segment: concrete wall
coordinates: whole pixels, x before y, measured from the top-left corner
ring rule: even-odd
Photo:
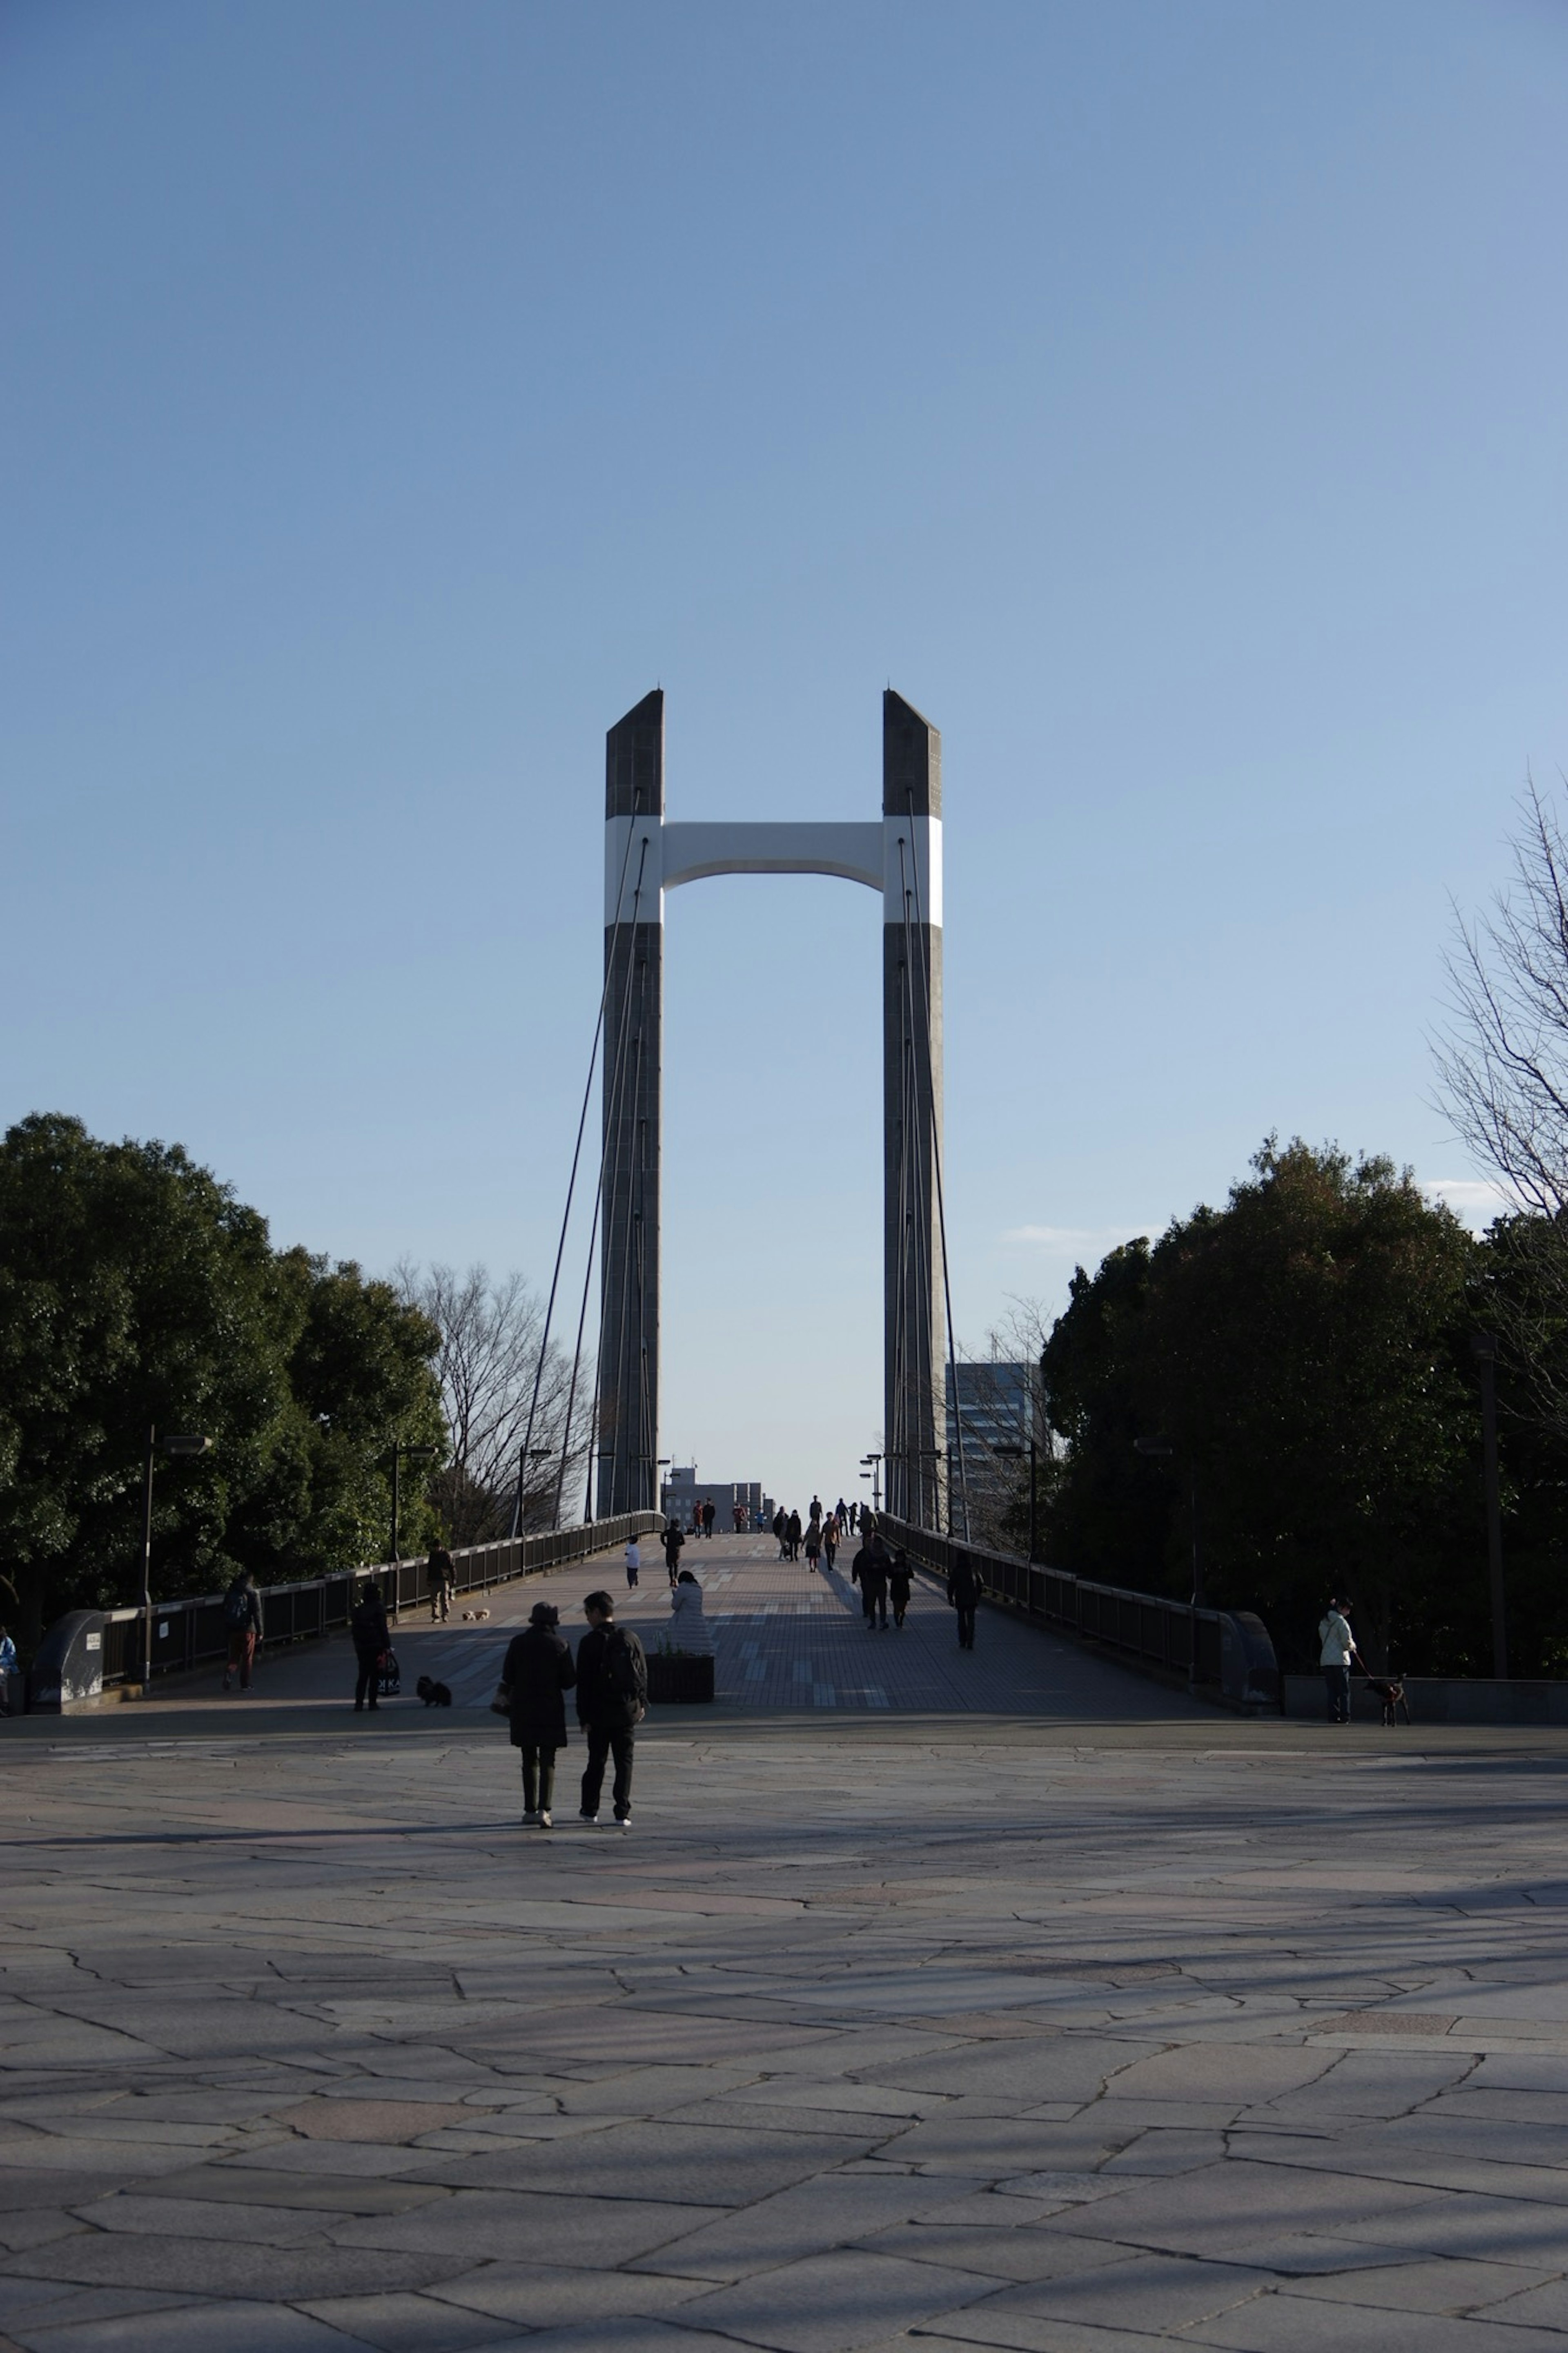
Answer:
[[[1404,1683],[1412,1726],[1426,1724],[1514,1725],[1568,1725],[1568,1682],[1519,1680],[1409,1678]],[[1285,1712],[1289,1717],[1326,1719],[1326,1688],[1321,1674],[1285,1676]],[[1360,1677],[1352,1677],[1352,1718],[1356,1723],[1381,1723],[1382,1704]]]

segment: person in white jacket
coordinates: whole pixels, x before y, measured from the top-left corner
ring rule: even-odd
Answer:
[[[1325,1680],[1329,1722],[1348,1724],[1350,1720],[1350,1678],[1352,1664],[1361,1665],[1347,1612],[1352,1605],[1347,1599],[1331,1599],[1324,1617],[1320,1624],[1321,1662]]]
[[[676,1649],[695,1655],[712,1655],[714,1651],[713,1637],[704,1615],[702,1588],[691,1570],[682,1570],[671,1592],[670,1637]]]

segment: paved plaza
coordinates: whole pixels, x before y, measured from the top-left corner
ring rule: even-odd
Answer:
[[[491,1597],[489,1623],[398,1629],[405,1675],[439,1671],[468,1706],[352,1715],[342,1643],[268,1662],[250,1701],[217,1699],[210,1675],[151,1704],[0,1727],[6,1806],[0,2037],[0,2344],[43,2353],[413,2353],[528,2346],[537,2353],[838,2353],[997,2348],[1102,2353],[1181,2344],[1253,2353],[1520,2353],[1568,2347],[1568,1744],[1553,1732],[1381,1731],[1226,1718],[991,1611],[969,1656],[929,1586],[903,1635],[866,1634],[847,1590],[774,1562],[771,1544],[716,1542],[688,1554],[708,1584],[721,1646],[718,1707],[654,1714],[640,1738],[632,1832],[571,1820],[572,1747],[554,1834],[522,1830],[515,1756],[481,1704],[539,1582]],[[620,1572],[605,1562],[545,1582],[563,1604]],[[651,1636],[666,1609],[660,1567],[646,1568],[636,1620]]]

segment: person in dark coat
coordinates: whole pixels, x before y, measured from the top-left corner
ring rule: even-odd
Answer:
[[[432,1544],[427,1558],[427,1578],[433,1622],[446,1622],[449,1615],[452,1598],[456,1586],[456,1570],[450,1553],[438,1540]]]
[[[775,1514],[773,1523],[773,1530],[779,1546],[779,1558],[784,1561],[788,1556],[787,1517],[782,1505]]]
[[[671,1517],[667,1522],[662,1539],[669,1584],[673,1589],[678,1578],[680,1554],[686,1538],[676,1518]]]
[[[903,1548],[900,1547],[894,1554],[889,1575],[889,1596],[891,1605],[895,1629],[901,1630],[910,1598],[912,1579],[910,1565]]]
[[[355,1713],[363,1711],[366,1705],[374,1712],[377,1709],[380,1661],[390,1646],[390,1633],[384,1607],[378,1586],[373,1580],[365,1585],[352,1611],[351,1627],[358,1670],[354,1703]]]
[[[791,1511],[786,1526],[786,1535],[788,1546],[788,1557],[793,1561],[799,1559],[803,1530],[802,1522],[798,1511]]]
[[[976,1607],[985,1589],[983,1581],[968,1558],[960,1554],[950,1572],[947,1583],[948,1601],[957,1611],[959,1645],[971,1651],[974,1648]]]
[[[520,1749],[524,1799],[523,1825],[551,1828],[556,1755],[569,1743],[563,1694],[576,1684],[576,1672],[569,1646],[559,1632],[559,1610],[542,1600],[532,1606],[529,1627],[513,1638],[507,1651],[500,1679],[510,1695],[509,1720],[510,1744]]]
[[[588,1757],[582,1786],[581,1816],[584,1821],[596,1824],[606,1760],[613,1754],[615,1768],[612,1794],[615,1820],[625,1829],[630,1828],[635,1728],[646,1712],[647,1687],[647,1660],[637,1634],[615,1625],[613,1596],[602,1589],[584,1597],[584,1608],[591,1629],[579,1644],[576,1662],[576,1712],[587,1736]]]
[[[263,1618],[260,1599],[251,1569],[241,1568],[226,1592],[224,1608],[225,1623],[228,1638],[227,1660],[221,1688],[226,1694],[231,1690],[234,1676],[237,1672],[241,1692],[250,1691],[252,1668],[263,1633]]]
[[[851,1582],[860,1587],[864,1617],[868,1631],[875,1629],[879,1609],[881,1630],[888,1629],[888,1554],[880,1539],[873,1535],[856,1555],[851,1570]]]

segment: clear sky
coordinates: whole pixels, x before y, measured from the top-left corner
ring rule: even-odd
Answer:
[[[1501,879],[1515,797],[1568,760],[1564,536],[1568,12],[1554,0],[1300,0],[1292,5],[968,0],[5,0],[0,13],[1,1113],[69,1110],[99,1133],[181,1139],[293,1240],[382,1270],[404,1255],[548,1272],[600,972],[604,729],[656,682],[667,689],[671,816],[876,815],[881,691],[890,681],[944,731],[948,1203],[958,1331],[975,1348],[1014,1294],[1060,1303],[1074,1261],[1223,1193],[1268,1130],[1391,1152],[1427,1180],[1474,1179],[1430,1101],[1448,894],[1473,904]],[[667,913],[665,1451],[796,1499],[847,1486],[880,1428],[879,913],[870,893],[831,880],[728,879],[672,893]]]

